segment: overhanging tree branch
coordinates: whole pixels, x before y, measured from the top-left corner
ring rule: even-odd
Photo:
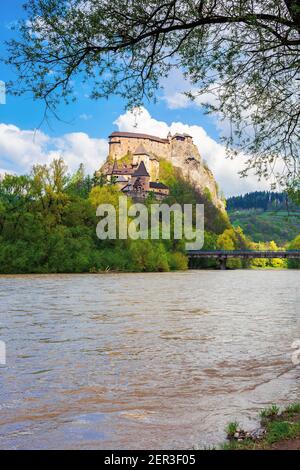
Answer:
[[[11,88],[17,95],[31,89],[36,99],[44,99],[48,107],[54,110],[62,98],[67,101],[74,99],[72,82],[78,77],[92,86],[91,97],[99,98],[116,93],[123,97],[131,107],[142,103],[145,97],[152,98],[160,87],[161,78],[166,76],[174,66],[179,67],[191,83],[191,97],[210,93],[214,89],[215,98],[214,103],[204,103],[208,111],[230,121],[232,132],[226,139],[228,151],[234,154],[241,150],[249,154],[252,163],[261,175],[266,174],[266,165],[270,162],[270,172],[275,160],[284,160],[285,178],[290,179],[299,169],[299,107],[298,92],[300,36],[299,32],[300,10],[298,0],[274,0],[273,4],[268,0],[203,0],[199,1],[119,0],[33,0],[27,4],[28,19],[20,24],[18,40],[12,40],[8,45],[8,63],[14,66],[18,75],[18,87]]]

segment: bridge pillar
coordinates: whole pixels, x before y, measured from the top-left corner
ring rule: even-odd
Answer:
[[[227,257],[221,256],[219,256],[218,259],[219,264],[219,268],[222,270],[226,270],[226,265]]]

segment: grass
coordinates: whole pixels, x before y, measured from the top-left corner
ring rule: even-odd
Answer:
[[[237,431],[239,427],[239,423],[235,421],[228,424],[226,428],[226,432],[228,437],[233,437],[234,435]]]
[[[267,211],[240,210],[238,211],[229,211],[230,220],[235,227],[240,226],[246,235],[250,237],[255,242],[266,242],[271,240],[275,241],[277,245],[282,246],[294,239],[299,234],[300,226],[300,212],[289,212],[281,211],[277,212]]]
[[[230,422],[226,428],[226,432],[229,440],[221,446],[221,450],[243,450],[270,449],[274,445],[284,441],[293,440],[300,437],[300,403],[293,403],[280,412],[279,406],[273,405],[260,411],[261,424],[265,431],[264,437],[259,440],[246,439],[241,442],[233,438],[235,433],[232,433],[234,429],[236,431],[238,427],[236,422],[231,423]]]
[[[247,439],[242,442],[238,442],[237,440],[229,440],[229,441],[222,444],[220,448],[220,450],[241,450],[239,449],[245,448],[245,450],[250,448],[250,447],[253,443],[253,441]]]
[[[290,404],[285,410],[285,412],[289,415],[293,415],[299,413],[300,415],[300,403],[292,403],[294,404]]]
[[[289,439],[293,439],[300,435],[300,421],[298,422],[279,421],[275,420],[275,421],[268,423],[266,428],[267,432],[265,440],[270,445],[283,440]]]
[[[280,410],[278,406],[274,405],[271,405],[270,407],[263,409],[260,413],[260,417],[263,419],[272,418],[278,415]]]

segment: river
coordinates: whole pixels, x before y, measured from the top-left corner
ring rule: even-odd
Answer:
[[[0,276],[0,339],[6,343],[6,365],[0,365],[0,449],[187,449],[214,445],[224,440],[224,427],[235,418],[249,429],[257,427],[257,414],[261,408],[273,403],[281,405],[300,400],[300,366],[294,365],[291,359],[293,341],[300,339],[300,270],[237,270],[233,271],[194,271],[169,273],[76,275]]]

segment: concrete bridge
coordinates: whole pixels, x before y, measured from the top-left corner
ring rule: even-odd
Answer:
[[[213,250],[209,251],[197,250],[187,251],[187,254],[190,259],[195,258],[217,258],[221,270],[222,269],[226,269],[226,263],[228,258],[240,258],[244,259],[263,258],[296,258],[300,259],[300,250],[274,251],[234,250]]]

